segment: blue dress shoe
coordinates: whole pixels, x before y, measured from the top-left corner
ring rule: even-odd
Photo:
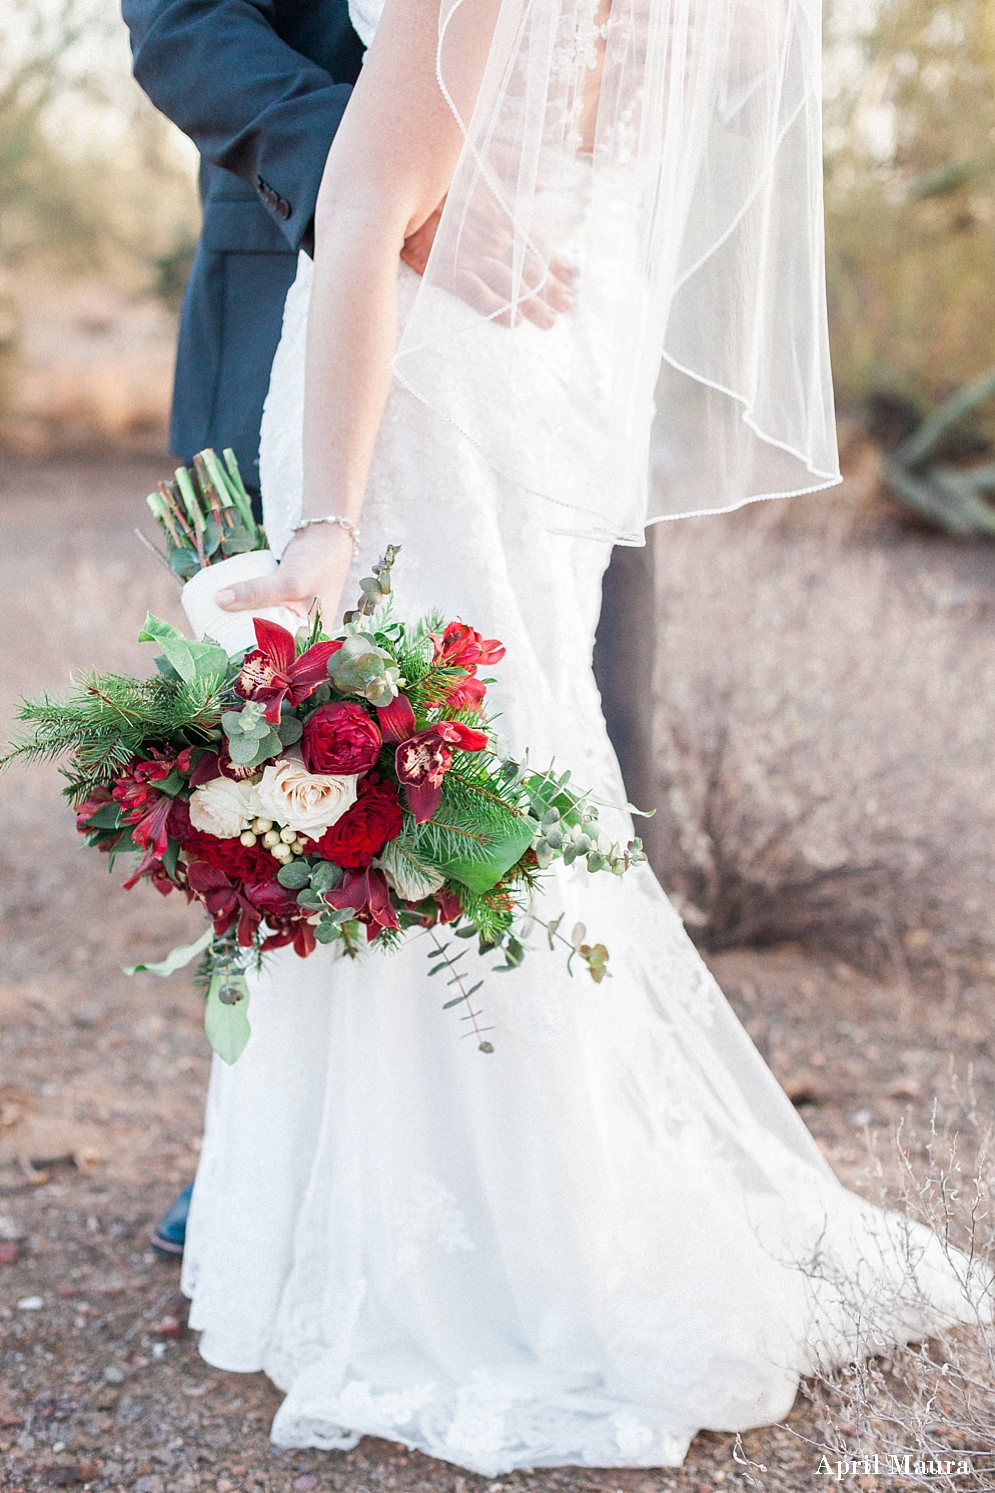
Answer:
[[[158,1225],[152,1238],[152,1248],[163,1254],[173,1256],[181,1256],[184,1250],[186,1227],[193,1184],[191,1183],[176,1198]]]

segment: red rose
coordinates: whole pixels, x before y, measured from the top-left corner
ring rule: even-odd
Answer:
[[[259,844],[251,847],[243,846],[238,839],[222,839],[207,833],[193,832],[183,839],[182,848],[190,861],[200,860],[238,880],[253,882],[265,882],[276,878],[281,863],[265,848]]]
[[[402,826],[402,812],[396,789],[391,782],[382,780],[375,774],[371,774],[357,784],[358,798],[348,811],[324,833],[315,848],[317,854],[343,868],[357,869],[366,867],[387,842],[398,835]]]
[[[318,774],[357,774],[365,772],[375,765],[381,746],[381,735],[376,725],[364,709],[355,702],[333,702],[317,708],[304,722],[301,750],[307,771]]]

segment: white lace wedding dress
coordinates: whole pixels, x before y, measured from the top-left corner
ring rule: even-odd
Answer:
[[[680,1464],[697,1429],[734,1430],[771,1422],[789,1411],[801,1371],[855,1350],[859,1315],[893,1338],[911,1337],[966,1309],[957,1274],[932,1238],[844,1192],[726,1003],[647,867],[618,880],[574,867],[549,876],[545,910],[609,946],[611,978],[598,986],[536,940],[520,971],[492,975],[497,958],[469,955],[486,980],[478,996],[495,1054],[480,1054],[429,972],[426,938],[412,938],[398,955],[339,960],[322,947],[305,962],[283,949],[251,985],[251,1041],[233,1068],[214,1061],[202,1155],[189,1220],[183,1280],[204,1358],[224,1370],[265,1371],[286,1394],[272,1429],[278,1445],[345,1448],[374,1433],[488,1475],[535,1465],[651,1466]],[[380,435],[348,595],[389,542],[403,546],[394,572],[398,613],[410,619],[437,607],[507,645],[489,698],[507,738],[540,765],[553,758],[610,803],[625,800],[590,666],[608,546],[546,532],[544,506],[502,481],[449,425],[395,382]],[[267,527],[279,550],[299,512],[303,361],[310,263],[304,259],[287,308],[264,424],[262,465]],[[605,828],[621,839],[632,833],[623,813],[604,811]],[[403,316],[417,278],[402,265],[398,287]]]

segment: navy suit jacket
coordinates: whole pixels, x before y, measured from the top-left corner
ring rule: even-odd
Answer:
[[[315,202],[328,150],[361,65],[363,47],[348,18],[347,0],[122,0],[123,15],[130,31],[136,79],[157,108],[193,140],[201,154],[202,230],[182,308],[171,424],[171,448],[185,462],[206,446],[234,448],[247,484],[258,486],[259,427],[287,291],[295,276],[297,250],[310,247]]]

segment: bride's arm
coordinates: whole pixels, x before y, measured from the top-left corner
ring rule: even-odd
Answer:
[[[439,0],[389,0],[329,153],[316,206],[314,273],[309,316],[306,369],[303,518],[337,514],[358,523],[373,448],[390,384],[390,363],[397,341],[396,294],[398,263],[404,242],[428,220],[450,185],[463,138],[437,84],[435,75]],[[233,587],[216,598],[229,610],[288,602],[305,612],[317,596],[329,625],[334,621],[352,551],[351,537],[337,525],[311,525],[291,538],[275,576]],[[484,64],[489,38],[482,35],[480,65]]]

